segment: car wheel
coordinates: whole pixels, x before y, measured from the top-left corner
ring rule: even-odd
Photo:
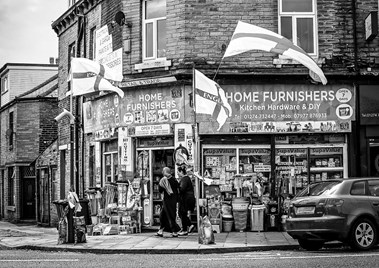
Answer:
[[[301,247],[306,250],[311,251],[316,251],[320,249],[321,249],[324,244],[324,241],[319,241],[303,239],[298,239],[298,242]]]
[[[368,250],[372,248],[376,245],[377,237],[377,231],[376,227],[371,220],[367,219],[359,219],[353,226],[350,237],[350,247],[357,250]]]

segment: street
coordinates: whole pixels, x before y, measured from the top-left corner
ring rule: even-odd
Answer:
[[[50,252],[23,250],[0,250],[0,267],[99,267],[203,267],[258,267],[262,268],[285,267],[299,268],[312,267],[341,267],[345,268],[352,267],[376,267],[379,260],[379,248],[366,252],[354,252],[347,248],[334,248],[330,249],[325,249],[315,252],[309,252],[301,250],[283,251],[268,251],[237,253],[217,254],[195,254],[191,255],[187,254],[90,254],[59,252]]]

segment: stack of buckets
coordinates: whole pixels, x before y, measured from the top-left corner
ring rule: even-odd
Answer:
[[[233,214],[234,217],[235,229],[241,232],[243,232],[247,227],[248,213],[248,209],[250,201],[250,199],[246,197],[236,197],[238,198],[233,198],[232,202]]]

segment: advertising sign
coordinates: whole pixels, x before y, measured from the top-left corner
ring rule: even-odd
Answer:
[[[202,115],[196,117],[200,125],[200,134],[221,133],[269,133],[292,132],[351,132],[351,121],[355,119],[355,95],[354,88],[349,85],[329,85],[323,86],[311,85],[221,85],[225,92],[227,100],[232,109],[231,115],[218,133],[217,130],[217,122],[208,116]]]
[[[120,167],[122,171],[126,171],[132,173],[133,168],[132,151],[132,141],[131,137],[128,136],[128,132],[126,127],[120,127],[118,133],[119,158],[120,160]]]
[[[95,58],[98,62],[107,55],[112,52],[113,48],[112,35],[109,34],[107,25],[106,25],[96,31]]]
[[[95,100],[83,103],[84,123],[84,129],[85,133],[90,133],[112,127],[142,125],[140,126],[150,125],[165,124],[182,122],[184,119],[184,99],[183,94],[179,95],[178,94],[172,95],[178,90],[172,90],[172,88],[152,88],[126,91],[123,99],[120,99],[118,95],[107,95]]]

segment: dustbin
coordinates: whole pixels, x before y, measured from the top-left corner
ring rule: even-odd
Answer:
[[[265,205],[253,205],[251,208],[251,231],[264,231],[264,217]]]
[[[66,200],[56,200],[52,202],[56,207],[59,220],[60,222],[66,215],[67,219],[67,233],[66,240],[63,242],[68,243],[74,243],[74,239],[73,220],[73,211],[75,210],[68,208],[67,216],[66,214],[65,216],[65,210],[68,205],[68,201]]]

